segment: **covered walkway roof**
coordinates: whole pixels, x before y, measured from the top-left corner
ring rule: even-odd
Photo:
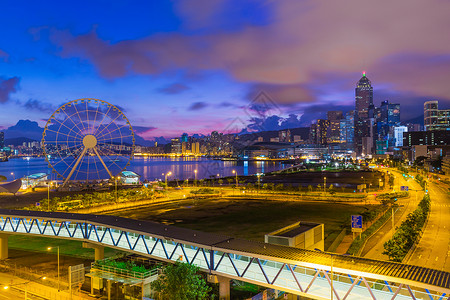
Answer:
[[[392,262],[368,259],[351,256],[338,255],[333,253],[320,252],[247,240],[221,235],[182,228],[171,226],[149,221],[143,221],[107,215],[78,214],[70,213],[16,210],[0,209],[0,217],[20,217],[70,221],[75,222],[83,222],[155,236],[160,238],[177,242],[193,244],[202,247],[209,247],[216,250],[233,252],[242,255],[249,255],[263,259],[274,260],[281,262],[307,266],[322,265],[329,265],[332,254],[335,271],[348,270],[374,275],[371,277],[391,277],[435,286],[450,290],[450,273],[432,269]]]

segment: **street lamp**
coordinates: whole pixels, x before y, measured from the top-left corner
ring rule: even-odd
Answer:
[[[116,176],[114,177],[115,181],[115,200],[116,204],[118,201],[118,197],[117,184],[117,180],[121,179],[120,178],[119,176]]]
[[[15,176],[14,172],[11,172],[11,176],[12,175],[14,179],[12,180],[15,180]]]
[[[197,169],[194,170],[195,178],[195,186],[197,186]]]
[[[232,173],[236,175],[236,188],[238,186],[238,182],[237,173],[235,170],[232,170]]]
[[[260,178],[261,174],[259,173],[257,173],[258,183],[258,193],[259,195],[260,185]]]
[[[60,254],[59,256],[60,251],[59,246],[56,246],[57,250],[57,266],[58,282],[58,293],[60,290]],[[47,250],[50,251],[51,251],[53,247],[48,247]]]
[[[49,195],[50,187],[50,182],[47,182],[48,188],[48,211],[50,211],[50,199]]]
[[[322,178],[324,179],[324,193],[326,193],[326,177]]]
[[[169,171],[169,172],[165,174],[165,183],[167,189],[167,176],[169,176],[173,173]]]

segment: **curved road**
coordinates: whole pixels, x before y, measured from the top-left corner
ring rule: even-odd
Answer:
[[[405,180],[401,173],[390,168],[389,171],[394,173],[395,178],[395,190],[400,190],[400,186],[409,186],[410,191],[410,195],[407,199],[401,197],[398,201],[399,206],[395,212],[394,219],[395,227],[398,227],[406,218],[408,214],[416,209],[419,202],[423,196],[423,192],[420,187],[419,184],[412,179]],[[388,220],[367,242],[362,252],[362,257],[373,259],[387,260],[389,259],[387,255],[381,254],[384,250],[384,243],[392,237],[392,221]]]
[[[431,200],[431,209],[428,222],[422,237],[419,243],[414,250],[413,254],[406,263],[430,268],[438,270],[450,271],[450,199],[448,185],[441,183],[437,183],[429,182],[428,188]]]

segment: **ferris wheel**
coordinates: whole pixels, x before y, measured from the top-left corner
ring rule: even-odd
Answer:
[[[47,162],[57,175],[64,180],[63,187],[69,180],[82,181],[91,181],[111,178],[123,171],[130,163],[133,156],[135,139],[133,129],[129,121],[119,108],[103,100],[88,98],[70,101],[58,108],[51,116],[45,126],[42,141],[42,146]]]

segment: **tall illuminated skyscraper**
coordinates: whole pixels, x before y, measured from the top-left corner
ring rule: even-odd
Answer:
[[[362,145],[363,137],[369,137],[371,132],[369,118],[373,118],[373,104],[373,88],[370,81],[366,76],[365,72],[363,72],[363,76],[361,78],[357,83],[355,90],[355,116],[354,120],[355,124],[354,131],[355,129],[354,138],[355,148],[357,153],[360,154],[362,151]]]

